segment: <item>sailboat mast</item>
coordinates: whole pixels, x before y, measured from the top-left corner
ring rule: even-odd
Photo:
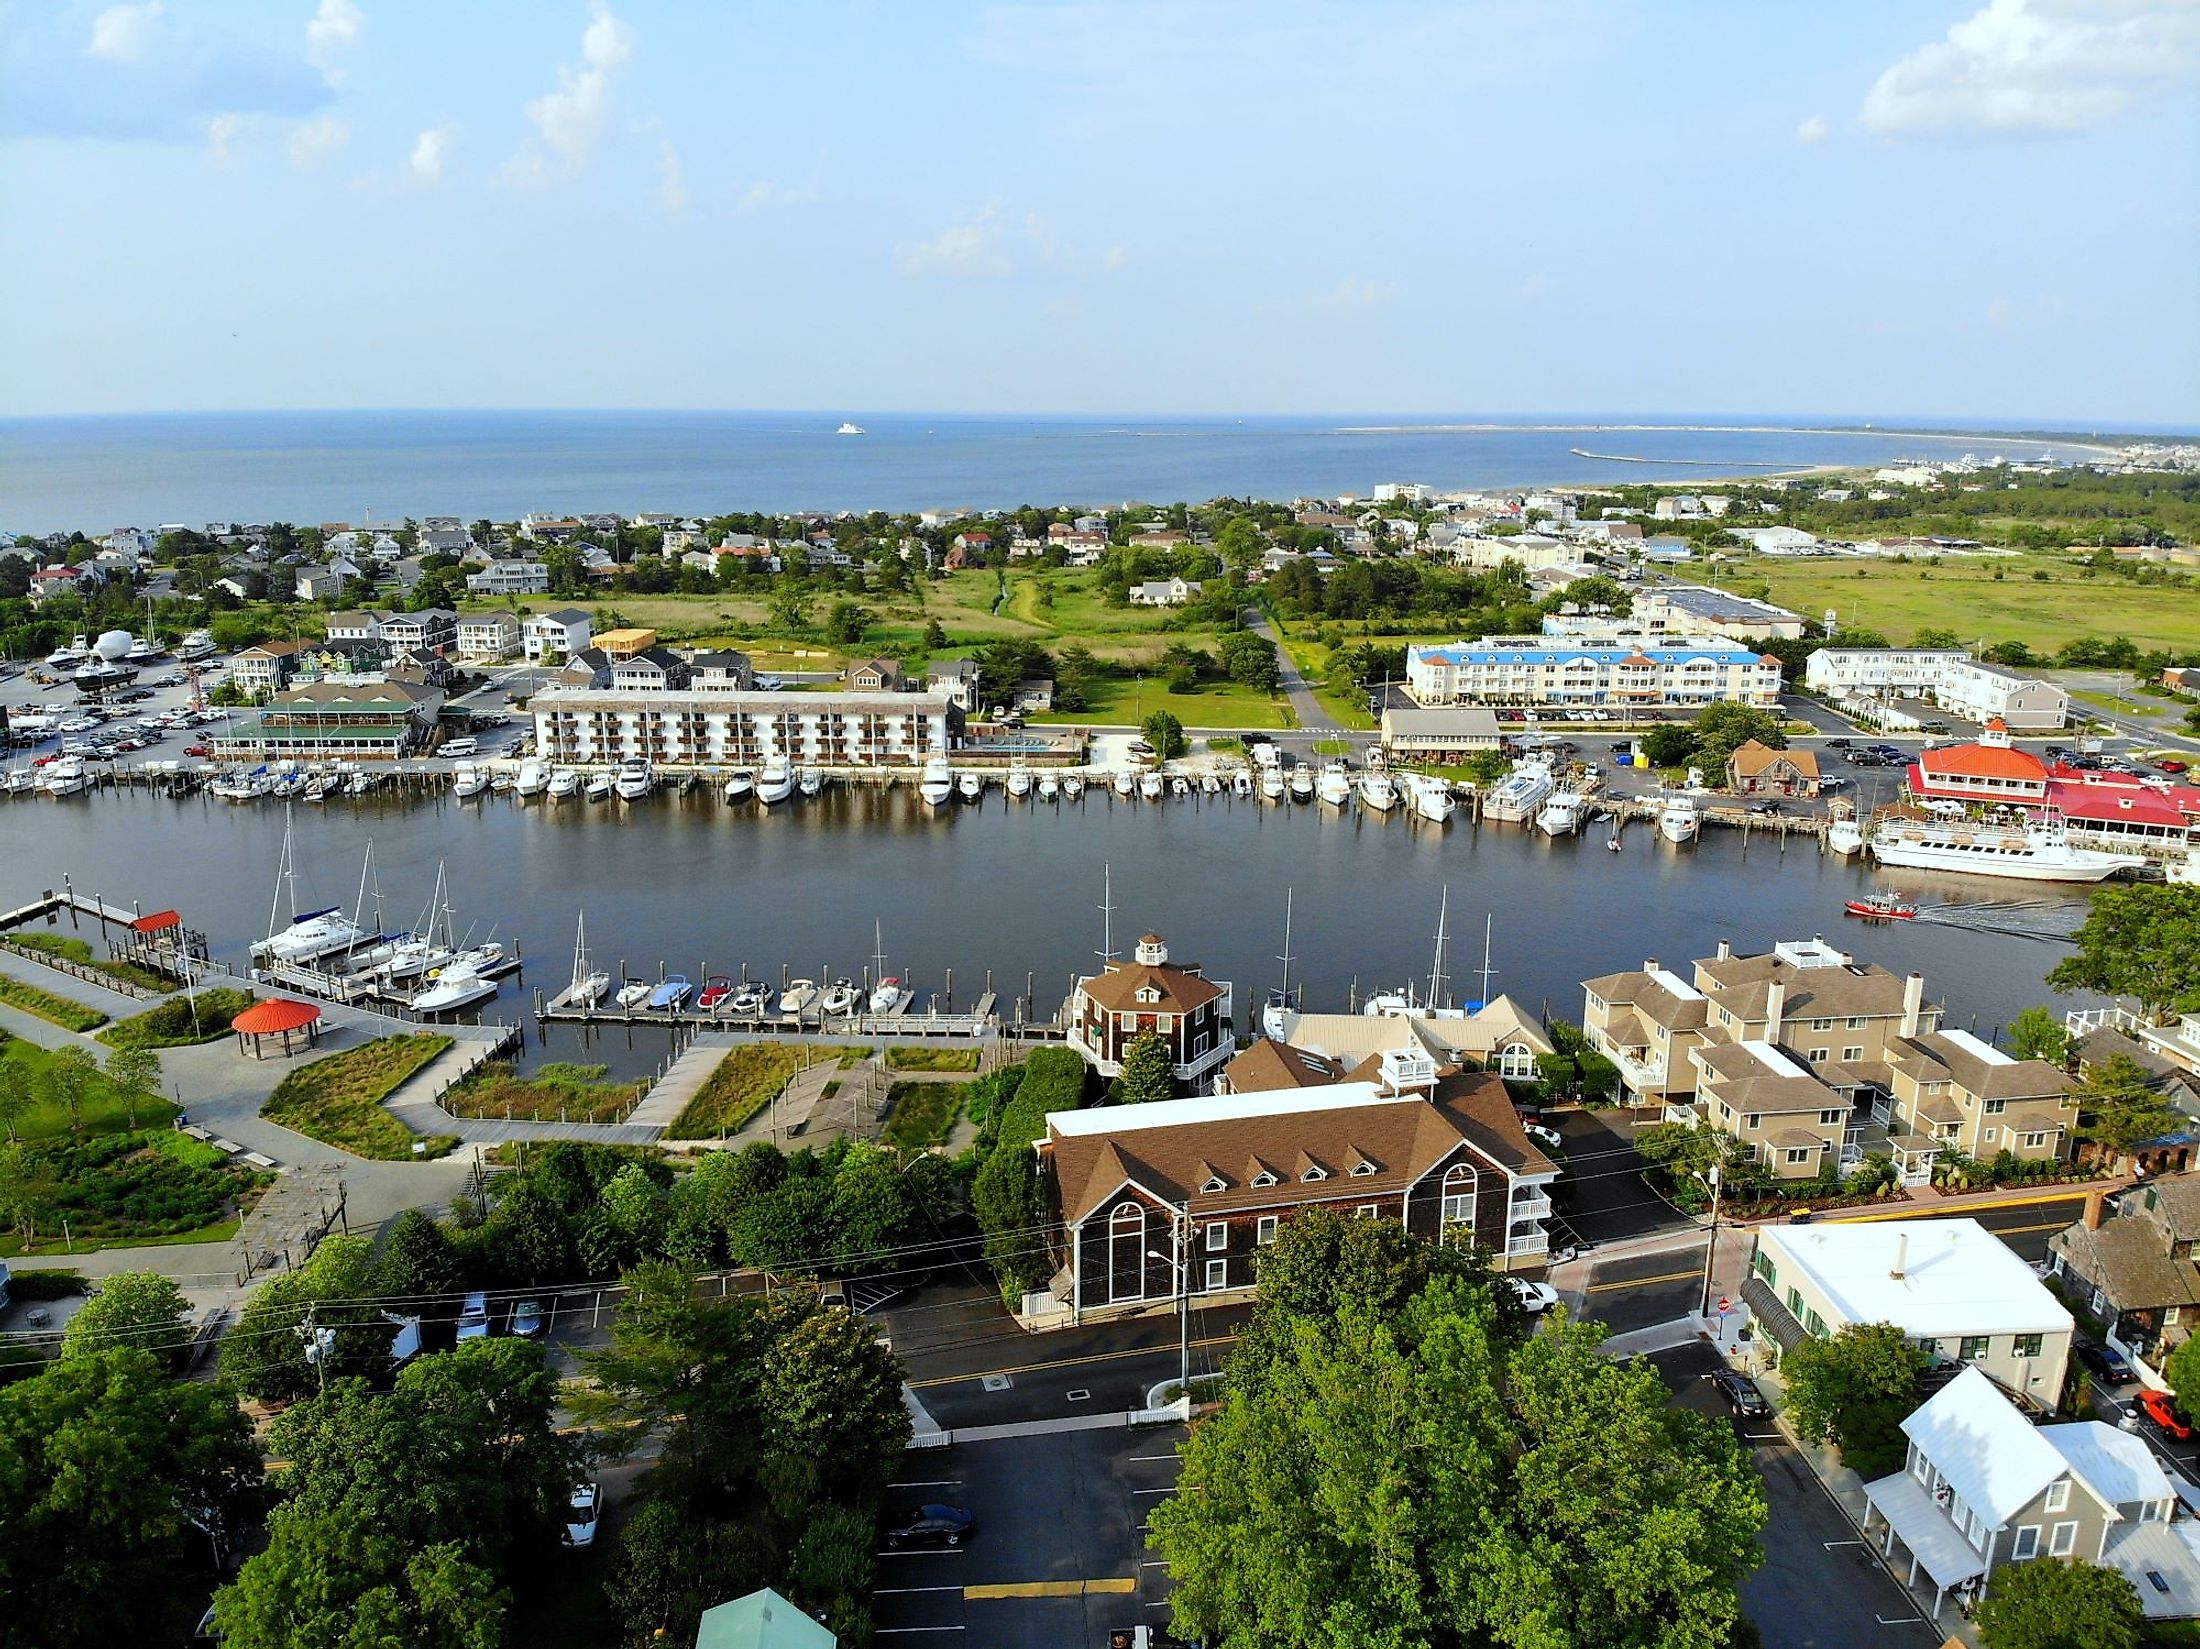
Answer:
[[[1426,1000],[1427,1007],[1433,1011],[1445,1005],[1443,987],[1447,977],[1445,970],[1448,922],[1448,884],[1441,891],[1439,921]]]
[[[1294,889],[1287,887],[1286,908],[1286,923],[1283,952],[1279,959],[1282,965],[1282,977],[1278,995],[1278,1004],[1287,1008],[1290,1004],[1290,984],[1289,973],[1292,960],[1292,928]]]
[[[286,885],[291,880],[291,827],[292,823],[290,808],[286,802],[285,813],[285,828],[267,931],[271,939],[277,931],[277,924]],[[293,897],[293,914],[295,917],[295,902]]]
[[[1112,939],[1112,920],[1115,908],[1112,899],[1112,862],[1104,864],[1104,897],[1101,909],[1104,919],[1103,949],[1098,953],[1104,964],[1114,960],[1117,954]]]
[[[1486,916],[1484,959],[1479,972],[1481,980],[1481,1001],[1485,1004],[1491,1000],[1490,989],[1490,979],[1495,971],[1491,957],[1491,948],[1494,920],[1494,914],[1489,912]]]

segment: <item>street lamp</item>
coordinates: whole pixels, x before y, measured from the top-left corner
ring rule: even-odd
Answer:
[[[1705,1172],[1700,1172],[1697,1177],[1706,1180],[1713,1192],[1710,1232],[1705,1257],[1701,1300],[1699,1316],[1707,1317],[1711,1314],[1713,1279],[1713,1269],[1715,1258],[1723,1177],[1720,1165],[1714,1164]]]
[[[1172,1257],[1154,1249],[1146,1249],[1146,1257],[1173,1266],[1176,1270],[1176,1292],[1180,1325],[1180,1373],[1179,1388],[1188,1405],[1190,1399],[1188,1341],[1189,1270],[1191,1261],[1188,1245],[1188,1203],[1181,1208],[1171,1206],[1172,1230],[1176,1239],[1176,1257]]]

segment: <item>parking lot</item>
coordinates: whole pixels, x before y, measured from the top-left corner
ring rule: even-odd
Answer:
[[[909,1456],[904,1478],[889,1491],[889,1515],[932,1502],[962,1507],[974,1515],[971,1536],[962,1548],[898,1551],[881,1545],[874,1608],[878,1639],[892,1644],[946,1639],[991,1649],[1064,1649],[1105,1643],[1110,1628],[1167,1624],[1167,1571],[1144,1546],[1151,1509],[1174,1491],[1183,1426],[1108,1429],[975,1442]]]

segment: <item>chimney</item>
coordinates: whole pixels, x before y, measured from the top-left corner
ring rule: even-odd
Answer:
[[[1717,942],[1716,960],[1723,961],[1730,960],[1732,955],[1732,948],[1729,940],[1722,938]]]
[[[1905,1038],[1917,1036],[1923,1002],[1924,980],[1921,972],[1912,971],[1905,978],[1900,1034]]]
[[[1785,1006],[1785,985],[1783,980],[1776,977],[1768,983],[1765,1007],[1767,1022],[1764,1039],[1769,1042],[1778,1042],[1781,1038],[1781,1028]]]
[[[2090,1231],[2097,1231],[2101,1227],[2105,1205],[2105,1191],[2097,1189],[2088,1193],[2085,1199],[2082,1217],[2084,1227]]]
[[[1894,1259],[1889,1276],[1894,1280],[1904,1280],[1906,1269],[1907,1245],[1907,1232],[1898,1231]]]

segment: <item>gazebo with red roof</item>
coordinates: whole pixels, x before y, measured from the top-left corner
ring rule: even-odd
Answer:
[[[234,1018],[231,1029],[237,1034],[239,1050],[257,1059],[270,1057],[266,1044],[271,1039],[279,1040],[279,1056],[288,1058],[301,1036],[305,1047],[316,1045],[322,1010],[311,1003],[285,998],[268,998],[257,1003]]]

